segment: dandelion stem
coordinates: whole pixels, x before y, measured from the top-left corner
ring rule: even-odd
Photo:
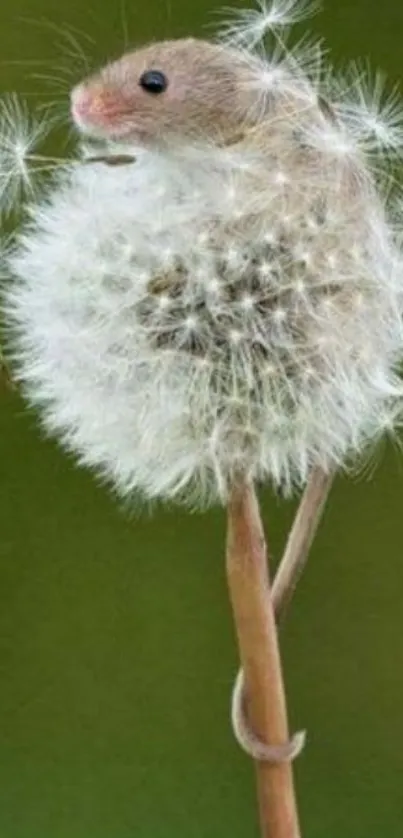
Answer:
[[[286,702],[273,604],[270,594],[270,585],[265,540],[258,503],[253,485],[245,483],[232,488],[228,505],[227,559],[227,577],[241,660],[244,669],[248,703],[248,716],[257,736],[279,754],[283,748],[285,755],[289,750],[289,741]],[[258,793],[262,838],[296,838],[300,836],[291,762],[286,755],[283,760],[256,761]]]
[[[277,624],[281,622],[306,564],[311,546],[322,516],[326,501],[334,479],[334,474],[325,472],[317,466],[311,473],[301,500],[289,534],[283,556],[273,582],[271,600]],[[246,709],[245,674],[241,667],[237,675],[232,694],[231,705],[231,719],[234,735],[241,748],[251,757],[258,760],[266,760],[270,755],[270,749],[259,737],[251,725]],[[296,753],[303,747],[304,737],[300,734],[295,737]]]
[[[277,622],[282,620],[288,605],[293,595],[299,579],[305,567],[311,546],[321,519],[322,515],[335,475],[331,472],[327,473],[318,467],[313,470],[308,481],[287,539],[286,547],[275,577],[272,590],[273,605]]]

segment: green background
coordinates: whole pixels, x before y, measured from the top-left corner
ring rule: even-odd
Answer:
[[[0,838],[252,838],[257,835],[253,770],[232,739],[228,716],[229,695],[237,661],[223,573],[224,515],[218,510],[202,515],[160,510],[130,517],[111,496],[40,433],[36,419],[15,396],[2,389],[0,401]],[[307,571],[282,636],[292,727],[308,729],[308,744],[296,770],[304,838],[401,838],[403,827],[403,561],[403,471],[398,446],[384,445],[367,471],[358,478],[337,480]],[[68,65],[71,82],[82,73],[77,58],[62,54],[63,26],[78,27],[94,39],[78,36],[91,62],[102,61],[123,50],[128,29],[130,42],[203,31],[203,24],[214,22],[218,5],[212,1],[148,0],[145,4],[74,0],[69,6],[49,0],[3,0],[0,9],[0,89],[21,91],[40,104],[60,96],[65,105],[69,81],[62,91],[51,83]],[[396,81],[403,73],[403,4],[399,0],[329,0],[323,14],[311,23],[314,30],[326,36],[336,60],[367,55]],[[272,555],[278,558],[294,507],[266,493],[262,499]]]

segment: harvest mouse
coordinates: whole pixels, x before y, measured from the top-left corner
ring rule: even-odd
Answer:
[[[252,82],[253,65],[236,51],[205,41],[190,38],[155,43],[126,54],[83,81],[74,88],[71,95],[71,109],[75,125],[85,134],[125,143],[138,143],[150,146],[160,145],[170,141],[185,143],[192,139],[205,139],[215,142],[227,142],[237,138],[244,127],[253,120],[248,81]]]

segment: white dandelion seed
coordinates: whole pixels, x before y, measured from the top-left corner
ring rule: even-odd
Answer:
[[[333,269],[336,267],[337,263],[337,255],[331,252],[327,254],[326,259],[328,266]]]
[[[373,73],[368,62],[356,62],[350,66],[344,80],[345,94],[336,105],[335,111],[346,124],[350,132],[361,143],[364,150],[368,152],[383,152],[387,154],[402,154],[403,148],[403,106],[398,86],[392,86],[389,90],[385,75],[379,71]]]
[[[241,301],[240,299],[240,304],[241,308],[245,311],[251,311],[255,308],[256,302],[253,296],[253,295],[247,293],[243,295]]]
[[[291,42],[286,31],[274,36],[268,50],[262,44],[250,52],[245,48],[237,47],[245,62],[250,65],[251,75],[250,85],[263,96],[275,91],[280,83],[286,91],[287,80],[294,89],[298,72],[300,76],[300,82],[307,78],[318,83],[322,80],[325,55],[323,41],[311,35],[305,35],[297,41]],[[224,35],[221,42],[231,45],[231,40],[227,41]],[[294,75],[289,77],[290,70]],[[310,89],[306,87],[306,94]]]
[[[349,131],[345,125],[324,119],[321,120],[311,124],[306,124],[302,130],[304,142],[323,154],[325,154],[330,158],[341,161],[359,161],[360,149],[359,142],[356,136]]]
[[[0,212],[6,215],[18,206],[25,198],[34,196],[39,187],[42,174],[62,165],[63,160],[38,154],[38,149],[43,141],[48,135],[53,126],[51,118],[45,112],[39,117],[31,114],[25,102],[14,94],[0,98]]]
[[[213,277],[210,279],[208,279],[207,286],[206,285],[208,292],[209,292],[213,295],[218,295],[220,294],[222,289],[221,286],[221,282],[217,277]],[[203,274],[203,278],[205,276],[204,272]]]
[[[270,276],[271,275],[273,271],[273,267],[271,263],[266,261],[263,261],[259,266],[258,271],[259,269],[259,273],[262,278],[266,278]]]
[[[298,278],[295,283],[295,289],[297,293],[298,294],[302,296],[303,294],[304,296],[306,286],[305,285],[305,281],[302,279]]]
[[[160,309],[166,309],[170,307],[171,303],[171,299],[168,294],[163,293],[159,295],[158,300],[158,305]]]
[[[227,22],[221,28],[220,34],[227,42],[245,46],[250,49],[255,47],[259,42],[263,40],[268,32],[286,28],[316,14],[321,4],[315,0],[272,0],[268,2],[264,0],[258,0],[257,8],[236,10],[232,9],[224,9],[230,16]]]

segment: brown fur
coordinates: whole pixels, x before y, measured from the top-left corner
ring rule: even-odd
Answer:
[[[181,40],[169,40],[149,45],[124,55],[81,83],[72,93],[73,102],[81,92],[90,92],[94,99],[119,102],[120,112],[118,118],[119,124],[127,127],[127,138],[133,141],[157,141],[200,138],[224,142],[239,133],[240,126],[247,121],[250,107],[250,93],[247,89],[248,80],[252,78],[253,61],[228,48],[205,41],[190,38]],[[152,69],[161,70],[168,77],[168,87],[164,93],[155,95],[143,90],[139,83],[142,72]],[[107,134],[113,137],[113,126]]]

